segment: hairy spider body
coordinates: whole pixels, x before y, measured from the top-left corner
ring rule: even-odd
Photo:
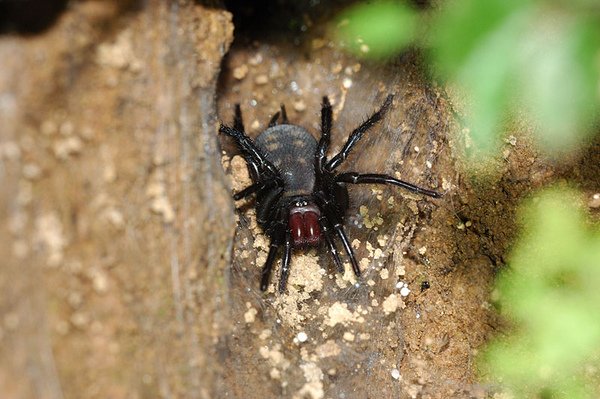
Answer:
[[[324,238],[339,272],[343,273],[344,268],[335,243],[336,238],[340,240],[349,259],[355,274],[359,277],[361,272],[343,227],[343,220],[349,204],[348,184],[389,184],[432,197],[440,197],[440,194],[383,174],[362,174],[355,172],[336,173],[335,169],[344,161],[365,132],[382,119],[392,103],[393,96],[389,94],[381,108],[352,132],[341,151],[330,159],[327,158],[332,122],[332,110],[328,98],[324,96],[321,114],[321,137],[318,142],[305,128],[289,123],[284,106],[272,117],[268,127],[253,142],[245,133],[240,106],[236,103],[233,127],[221,125],[219,131],[233,138],[247,163],[253,184],[233,196],[237,200],[255,194],[257,221],[271,240],[268,256],[263,268],[260,287],[263,291],[267,289],[272,268],[280,246],[284,248],[279,286],[279,291],[284,293],[287,282],[292,248],[318,245]],[[281,115],[282,123],[278,124]]]

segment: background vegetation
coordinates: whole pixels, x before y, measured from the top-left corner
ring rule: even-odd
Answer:
[[[471,163],[487,163],[498,156],[499,143],[512,126],[528,126],[540,153],[558,160],[586,146],[598,129],[597,123],[600,100],[600,3],[592,0],[566,1],[554,0],[456,0],[445,2],[433,11],[419,12],[406,3],[390,1],[358,4],[341,15],[336,26],[338,37],[350,50],[366,58],[383,59],[396,55],[410,44],[417,44],[428,55],[434,76],[462,94],[459,102],[465,105],[461,124],[470,145],[466,152]],[[480,360],[481,377],[499,383],[516,397],[567,398],[600,397],[599,383],[590,377],[600,366],[600,290],[600,236],[597,226],[590,226],[580,205],[582,194],[572,189],[552,187],[535,194],[522,206],[520,217],[522,233],[508,256],[508,264],[497,280],[497,304],[511,324],[510,332],[489,345]]]

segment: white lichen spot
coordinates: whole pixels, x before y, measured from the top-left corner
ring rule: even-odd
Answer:
[[[227,170],[230,166],[231,159],[228,155],[224,154],[221,157],[221,162],[223,169]]]
[[[302,343],[306,342],[308,339],[308,335],[303,331],[302,331],[298,333],[296,337],[297,342]]]
[[[379,235],[377,239],[378,244],[380,247],[384,247],[386,246],[389,239],[389,236],[387,235]]]
[[[427,249],[426,246],[423,246],[418,249],[418,253],[421,255],[425,255]]]
[[[94,290],[99,294],[107,293],[108,289],[108,278],[106,274],[103,270],[98,268],[94,268],[90,273],[91,278]]]
[[[161,196],[153,199],[151,203],[151,211],[163,217],[162,218],[164,223],[172,223],[175,218],[175,213],[173,208],[167,196]]]
[[[343,263],[344,269],[344,273],[341,277],[341,282],[338,282],[338,286],[341,288],[348,286],[345,283],[355,284],[357,280],[355,275],[349,263],[347,262]],[[359,261],[360,269],[365,270],[369,263],[368,259],[364,258]]]
[[[302,398],[322,399],[324,396],[324,392],[323,385],[322,381],[324,376],[323,371],[313,362],[308,362],[299,366],[303,371],[306,382],[303,386],[297,393],[297,397]]]
[[[261,74],[255,77],[255,84],[258,85],[266,85],[269,81],[269,79],[267,75],[265,74]]]
[[[79,154],[82,150],[83,144],[82,140],[76,136],[71,136],[66,138],[58,140],[53,144],[53,150],[54,154],[58,159],[62,161],[67,160],[70,156]]]
[[[234,155],[230,161],[231,171],[231,185],[234,192],[240,191],[253,183],[251,180],[246,163],[242,157],[238,155]]]
[[[588,203],[588,205],[589,207],[594,209],[596,208],[600,208],[600,193],[596,193],[592,195],[592,197]]]
[[[361,205],[359,208],[359,213],[363,218],[367,216],[368,214],[368,209],[365,205]]]
[[[250,307],[244,314],[244,319],[246,324],[250,324],[254,322],[256,318],[256,316],[258,312],[256,308],[252,307]]]
[[[120,230],[124,228],[125,223],[123,214],[116,208],[112,206],[110,206],[103,210],[102,215],[103,218],[114,227]]]
[[[445,192],[446,191],[450,190],[452,186],[451,182],[444,178],[442,178],[442,188]]]
[[[389,278],[389,270],[386,268],[382,268],[380,272],[380,278],[383,280],[385,280]]]
[[[37,180],[41,177],[42,173],[42,169],[36,164],[31,162],[32,163],[26,163],[23,165],[22,172],[23,177],[28,180]]]
[[[362,333],[360,334],[359,335],[359,339],[363,341],[366,341],[370,339],[371,337],[372,336],[368,333]]]
[[[262,63],[263,61],[263,56],[261,53],[257,53],[248,60],[249,64],[255,66],[256,66]]]
[[[325,320],[324,324],[333,327],[338,324],[347,325],[353,322],[357,322],[361,323],[364,322],[364,318],[355,312],[350,311],[347,304],[345,303],[336,302],[329,308]]]
[[[316,347],[315,350],[316,355],[320,358],[323,358],[337,356],[341,353],[341,349],[335,340],[330,339],[323,344]]]
[[[368,269],[370,262],[368,258],[363,258],[359,261],[359,265],[361,270],[365,270]]]
[[[321,291],[323,287],[323,278],[326,274],[326,272],[319,264],[317,256],[311,253],[302,253],[296,255],[294,258],[294,266],[293,271],[290,275],[289,280],[289,285],[304,287],[304,291],[308,293],[316,291]]]
[[[268,360],[272,366],[277,367],[281,369],[286,369],[289,367],[290,363],[284,356],[280,349],[280,345],[278,344],[271,349],[267,346],[263,346],[259,348],[259,353],[263,358]]]
[[[256,254],[255,265],[256,266],[260,268],[262,268],[266,261],[267,257],[267,252],[262,250]]]
[[[141,68],[141,61],[136,58],[133,51],[131,30],[123,30],[117,37],[113,43],[104,43],[98,46],[96,53],[96,61],[99,65],[121,69],[128,68],[133,71],[139,71]]]
[[[265,329],[261,331],[259,335],[259,339],[264,340],[268,339],[272,334],[272,330],[268,329]]]
[[[517,138],[513,135],[509,135],[505,140],[506,143],[511,145],[512,146],[516,146],[517,142]]]
[[[403,286],[400,290],[400,295],[403,297],[405,297],[409,295],[410,293],[410,288],[409,290],[408,286]]]
[[[344,340],[349,342],[353,342],[355,339],[355,335],[353,333],[346,331],[345,333],[344,331],[343,338]]]
[[[402,300],[399,296],[395,294],[391,294],[383,301],[382,306],[383,310],[386,315],[388,315],[396,311],[403,304]]]
[[[298,112],[304,112],[302,111],[306,110],[306,103],[302,100],[297,100],[293,102],[293,106],[294,110]]]
[[[276,368],[272,368],[269,373],[269,374],[272,379],[277,379],[277,380],[281,379],[281,371]]]
[[[235,67],[232,74],[235,79],[240,80],[244,79],[248,73],[249,69],[247,65],[246,64],[242,64],[241,66]]]
[[[369,253],[369,257],[373,257],[374,249],[373,245],[369,242],[367,240],[366,244],[366,248]]]
[[[47,252],[47,266],[57,266],[63,261],[63,252],[67,242],[63,232],[63,226],[57,214],[53,212],[41,216],[36,219],[35,241],[43,246]]]
[[[265,250],[269,249],[269,241],[265,235],[262,234],[255,236],[253,244],[253,248],[257,249],[261,249]]]

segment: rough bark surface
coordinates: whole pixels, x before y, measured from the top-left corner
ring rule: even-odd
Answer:
[[[3,314],[0,383],[3,398],[220,397],[222,370],[216,361],[215,341],[227,323],[222,309],[224,277],[230,257],[227,247],[234,228],[234,218],[217,147],[215,93],[220,61],[230,45],[233,29],[229,13],[185,2],[149,1],[140,10],[124,11],[117,2],[80,2],[73,5],[48,32],[29,38],[4,36],[0,41],[0,57],[3,65],[0,74],[2,166],[2,228],[0,288]]]
[[[10,398],[459,398],[491,396],[491,388],[476,384],[476,352],[501,325],[489,301],[493,276],[503,265],[516,232],[515,207],[533,189],[565,177],[578,183],[590,194],[599,187],[599,144],[563,165],[552,164],[536,155],[525,134],[516,129],[499,156],[494,173],[463,175],[459,148],[463,147],[451,102],[423,73],[417,57],[410,52],[387,66],[360,61],[344,53],[328,39],[327,25],[318,25],[338,6],[325,2],[307,15],[299,7],[279,16],[274,9],[262,23],[274,27],[252,35],[260,24],[248,24],[234,36],[231,13],[189,1],[151,1],[144,2],[74,1],[51,28],[37,36],[0,36],[0,259],[0,396]],[[346,222],[364,276],[357,282],[351,273],[337,275],[325,248],[294,252],[288,293],[259,292],[259,276],[269,243],[257,226],[251,202],[233,204],[230,189],[240,190],[249,182],[245,166],[229,139],[217,137],[217,121],[231,122],[234,104],[241,103],[248,133],[255,137],[284,102],[290,119],[319,137],[321,96],[328,95],[334,106],[333,151],[340,148],[348,134],[392,92],[397,95],[386,120],[368,133],[341,169],[390,174],[446,194],[436,201],[388,187],[350,186],[351,205]],[[307,27],[307,33],[282,33],[288,22]]]

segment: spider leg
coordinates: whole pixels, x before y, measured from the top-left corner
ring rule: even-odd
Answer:
[[[361,272],[357,261],[355,257],[349,241],[346,235],[343,227],[341,218],[338,215],[336,210],[330,200],[328,200],[322,195],[315,196],[319,204],[319,207],[324,210],[325,217],[333,227],[333,229],[341,241],[348,256],[354,272],[357,277],[361,276]]]
[[[436,198],[439,198],[443,195],[435,191],[429,190],[384,174],[360,174],[356,172],[347,172],[336,175],[335,181],[354,184],[389,184],[401,187],[409,191],[425,195]]]
[[[269,179],[269,180],[257,182],[234,194],[233,197],[236,202],[241,199],[249,196],[257,192],[277,186],[277,181],[274,179]]]
[[[320,226],[326,241],[329,247],[338,271],[343,274],[344,272],[344,268],[335,245],[333,234],[329,227],[329,223],[326,217],[321,216],[319,219]]]
[[[284,294],[286,287],[289,274],[289,268],[292,250],[292,243],[291,232],[289,228],[286,228],[285,235],[285,239],[284,254],[282,260],[281,275],[279,283],[279,292]]]
[[[235,129],[241,132],[245,132],[240,104],[238,102],[236,105],[235,103],[234,120],[233,125],[234,129]]]
[[[262,292],[267,290],[272,269],[276,256],[282,241],[283,241],[284,227],[281,223],[271,237],[271,241],[268,255],[265,263],[262,269],[261,274],[261,279],[260,288]]]
[[[277,213],[273,217],[274,222],[272,222],[264,232],[270,237],[270,246],[268,256],[261,272],[261,279],[260,288],[263,292],[267,290],[274,262],[280,247],[286,237],[286,230],[288,230],[287,223],[287,212],[285,212],[280,208]]]
[[[374,113],[356,129],[351,133],[347,141],[341,151],[337,154],[325,165],[325,169],[330,172],[336,169],[348,156],[355,144],[362,138],[363,134],[367,131],[383,118],[385,114],[391,105],[394,95],[389,94],[380,109]]]
[[[244,154],[247,161],[256,165],[251,166],[256,170],[267,170],[274,176],[280,179],[280,174],[272,163],[263,155],[261,151],[247,135],[243,131],[221,124],[218,132],[228,135],[234,139],[239,149]]]
[[[332,123],[332,108],[327,96],[323,96],[323,100],[321,114],[321,135],[315,155],[315,158],[317,177],[323,174],[323,168],[326,162],[326,154],[330,143],[330,139]]]
[[[284,104],[281,104],[280,106],[281,112],[280,110],[283,124],[288,124],[289,122],[287,115],[287,113]]]
[[[268,127],[272,127],[276,125],[280,115],[280,112],[278,111],[272,116],[269,122]]]
[[[361,273],[359,266],[352,249],[348,239],[343,228],[342,224],[339,220],[333,226],[338,236],[342,242],[344,248],[349,258],[354,272],[357,277],[360,277]]]

